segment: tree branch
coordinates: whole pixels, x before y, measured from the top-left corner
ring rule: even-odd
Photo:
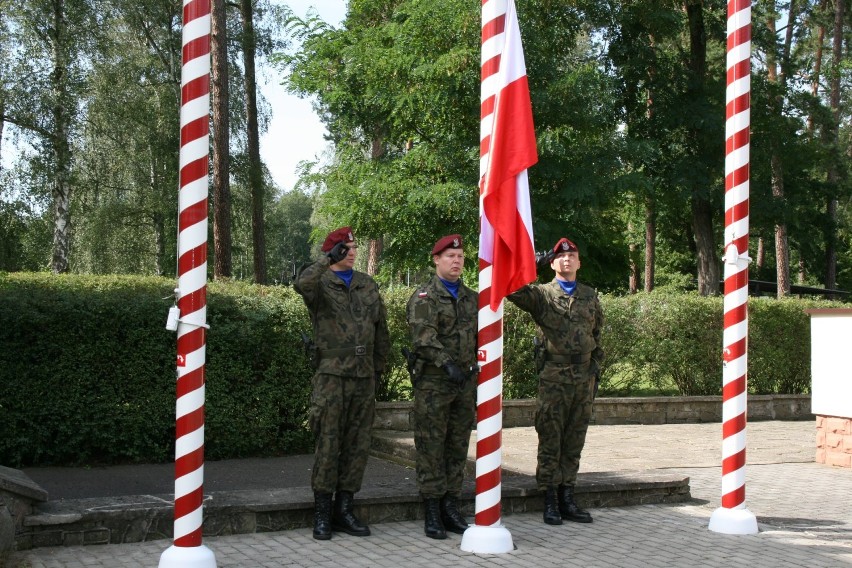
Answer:
[[[0,117],[4,121],[13,124],[23,129],[31,131],[48,139],[52,140],[54,136],[53,133],[33,123],[16,117],[11,115],[3,114]]]

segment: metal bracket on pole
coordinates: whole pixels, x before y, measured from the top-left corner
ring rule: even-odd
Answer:
[[[752,261],[752,260],[747,251],[741,255],[739,252],[736,245],[732,242],[726,248],[723,260],[726,265],[733,265],[740,269],[746,268]]]
[[[195,321],[195,318],[191,317],[183,318],[180,317],[180,309],[176,303],[169,310],[166,325],[166,330],[175,331],[178,329],[178,323],[195,327],[202,327],[206,329],[210,328],[209,324],[203,321]],[[175,299],[179,298],[179,289],[175,288]]]
[[[189,317],[185,318],[179,318],[178,321],[183,324],[195,327],[201,327],[206,329],[210,328],[209,324],[203,321],[195,321],[195,318]]]
[[[175,302],[169,310],[166,325],[166,329],[170,331],[176,331],[178,327],[178,323],[180,320],[180,310],[177,304],[180,294],[179,288],[174,288],[174,294]],[[167,299],[167,297],[163,299]]]

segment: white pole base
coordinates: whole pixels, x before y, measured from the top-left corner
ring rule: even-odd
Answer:
[[[749,535],[758,533],[757,521],[755,515],[746,508],[740,508],[734,509],[719,507],[712,513],[709,524],[709,530],[719,533],[737,535]]]
[[[472,525],[464,532],[461,543],[461,550],[468,552],[486,554],[497,554],[509,552],[515,550],[510,531],[503,526],[482,526]]]
[[[210,549],[203,545],[195,547],[184,547],[172,546],[162,553],[158,567],[160,568],[216,568],[216,562],[214,554]]]

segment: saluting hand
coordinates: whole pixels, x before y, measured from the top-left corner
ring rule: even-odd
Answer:
[[[538,271],[549,266],[555,257],[555,253],[551,250],[547,251],[540,251],[535,253],[536,264]]]
[[[327,254],[328,257],[333,265],[343,260],[347,256],[349,249],[344,242],[338,242]]]

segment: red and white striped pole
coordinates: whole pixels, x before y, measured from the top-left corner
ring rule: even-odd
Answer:
[[[204,447],[204,421],[206,333],[207,237],[209,134],[211,0],[184,0],[183,7],[181,97],[180,124],[178,255],[177,321],[176,447],[175,454],[175,513],[173,545],[161,555],[159,568],[216,568],[214,553],[202,544]]]
[[[745,506],[746,423],[747,409],[748,284],[749,204],[750,112],[751,0],[730,0],[728,4],[726,118],[724,298],[723,367],[723,379],[722,506],[711,515],[709,530],[729,534],[754,534],[758,532],[756,518]]]
[[[495,311],[490,308],[492,276],[491,262],[479,259],[478,362],[480,369],[477,392],[477,427],[475,525],[465,530],[460,549],[476,553],[505,553],[514,549],[511,533],[501,523],[502,403],[503,301]],[[507,0],[483,0],[482,7],[481,111],[480,150],[480,222],[487,222],[482,203],[482,180],[488,170],[490,137],[492,131],[496,95],[501,85],[495,80],[498,72],[507,12]]]

